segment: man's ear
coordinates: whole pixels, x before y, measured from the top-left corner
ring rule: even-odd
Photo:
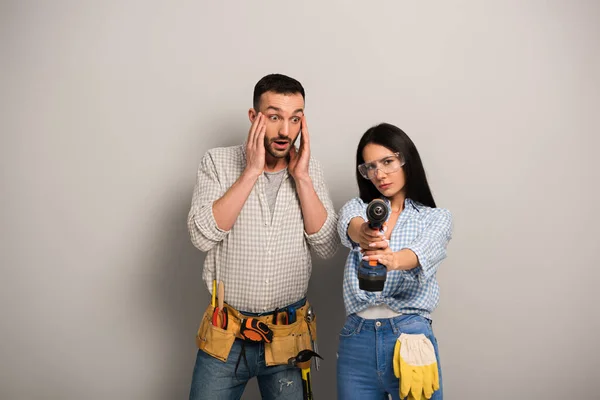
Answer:
[[[254,108],[250,108],[248,111],[248,116],[251,123],[253,123],[256,118],[257,114],[258,114]]]

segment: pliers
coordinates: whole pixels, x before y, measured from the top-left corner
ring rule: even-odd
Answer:
[[[212,319],[212,324],[217,327],[219,327],[223,329],[227,329],[228,321],[228,313],[226,307],[224,307],[221,309],[217,306],[216,306],[213,312]]]
[[[212,324],[223,329],[227,329],[228,319],[228,313],[226,308],[224,305],[224,285],[223,281],[219,281],[218,290],[218,301],[215,305],[215,300],[213,300],[213,304],[214,309],[212,317]],[[214,295],[214,284],[213,282],[213,297]],[[219,317],[221,318],[219,322]]]

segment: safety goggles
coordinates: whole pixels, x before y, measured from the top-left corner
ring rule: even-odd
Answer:
[[[403,156],[399,151],[393,154],[372,162],[360,164],[358,168],[359,173],[366,179],[372,179],[376,177],[378,169],[379,170],[386,174],[397,172],[405,164],[405,160]]]

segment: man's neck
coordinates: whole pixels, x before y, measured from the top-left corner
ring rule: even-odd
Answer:
[[[287,157],[281,158],[276,158],[271,155],[268,152],[265,157],[265,165],[264,170],[267,172],[275,172],[279,171],[283,169],[288,166],[288,161]]]

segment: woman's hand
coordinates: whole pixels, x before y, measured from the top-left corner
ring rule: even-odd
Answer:
[[[370,250],[362,250],[363,260],[368,261],[376,261],[385,266],[389,270],[411,270],[419,265],[417,256],[411,249],[403,249],[397,252],[394,252],[390,249],[388,240],[373,243]]]
[[[366,222],[361,218],[356,218],[351,222],[352,230],[354,232],[350,232],[350,237],[359,245],[361,249],[368,250],[373,248],[370,244],[381,242],[384,238],[384,232],[382,232],[378,229],[371,229],[368,222]]]
[[[386,240],[381,240],[383,241],[374,242],[369,245],[369,250],[362,250],[363,260],[368,261],[376,261],[385,266],[389,270],[396,270],[401,269],[399,265],[398,258],[398,254],[392,251],[389,246],[389,242]]]

